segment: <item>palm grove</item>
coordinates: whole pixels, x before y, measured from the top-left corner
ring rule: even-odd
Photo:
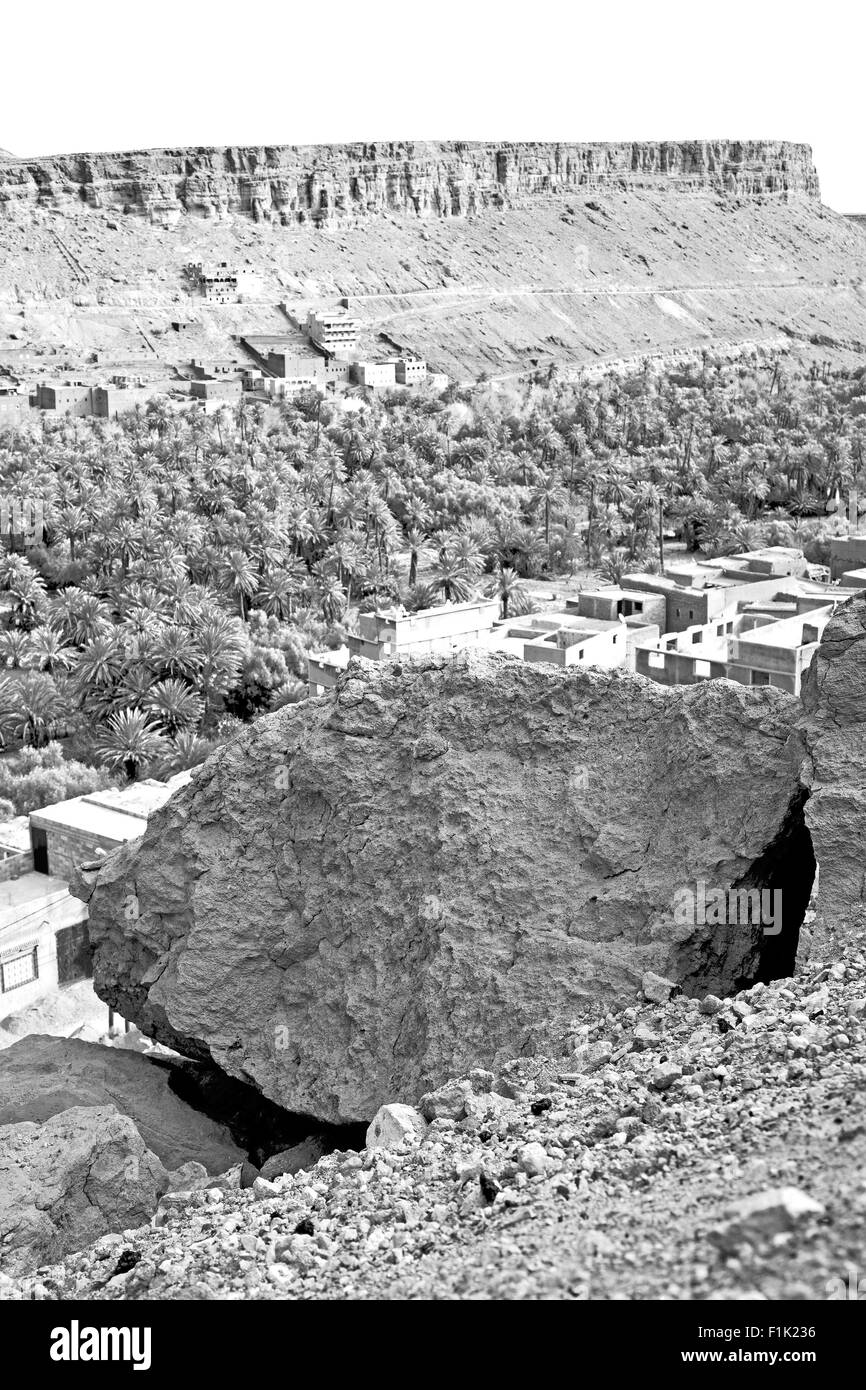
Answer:
[[[0,804],[7,815],[109,779],[167,774],[195,764],[240,721],[304,697],[307,650],[341,645],[359,610],[400,602],[410,611],[484,592],[499,595],[503,617],[531,608],[525,579],[581,571],[616,580],[629,568],[663,568],[666,535],[712,555],[760,541],[807,543],[817,560],[833,522],[827,514],[857,486],[866,450],[865,377],[816,367],[802,373],[765,358],[733,366],[708,359],[688,370],[610,374],[598,383],[537,380],[518,389],[468,388],[355,397],[341,403],[313,392],[274,408],[254,404],[209,415],[156,401],[116,422],[41,416],[0,436],[0,488],[8,514],[38,498],[44,525],[38,545],[9,529],[0,561],[4,619],[0,684]]]

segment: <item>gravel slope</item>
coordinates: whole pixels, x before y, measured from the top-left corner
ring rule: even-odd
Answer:
[[[755,988],[730,1000],[646,1002],[576,1030],[565,1058],[512,1062],[497,1079],[480,1071],[427,1097],[426,1112],[439,1114],[423,1135],[394,1149],[329,1155],[307,1172],[240,1190],[236,1173],[221,1186],[165,1197],[152,1227],[103,1238],[97,1245],[27,1279],[1,1285],[6,1298],[197,1299],[827,1299],[864,1269],[863,1230],[866,1213],[866,959],[862,937],[851,946],[844,962],[810,965],[801,977]],[[781,1188],[760,1210],[728,1211],[736,1201]]]

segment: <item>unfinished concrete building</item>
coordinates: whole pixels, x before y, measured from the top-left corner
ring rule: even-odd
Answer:
[[[793,603],[756,604],[741,612],[732,607],[718,619],[677,632],[663,633],[657,643],[636,652],[636,671],[663,684],[686,684],[714,678],[725,678],[753,686],[769,685],[799,695],[803,676],[818,648],[823,630],[836,607],[850,595],[838,592],[831,598],[807,594],[793,597]],[[795,609],[785,614],[761,609]]]
[[[354,351],[357,345],[360,328],[359,320],[342,311],[325,312],[311,309],[306,318],[306,330],[311,342],[323,352],[329,355],[345,355]]]
[[[348,647],[310,655],[308,663],[310,694],[318,695],[333,687],[353,655],[376,661],[428,652],[451,653],[473,645],[509,653],[523,660],[565,666],[581,664],[605,667],[621,666],[633,669],[636,646],[659,641],[659,625],[640,613],[621,611],[631,600],[615,589],[606,605],[612,617],[598,617],[588,610],[602,606],[601,591],[566,602],[563,609],[508,619],[500,619],[498,598],[444,605],[412,614],[395,611],[359,615],[359,634],[348,637]],[[664,601],[657,598],[654,605],[664,610]],[[645,596],[637,594],[636,603],[641,605]]]

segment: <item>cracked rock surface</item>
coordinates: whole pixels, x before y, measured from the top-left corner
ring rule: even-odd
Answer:
[[[160,1160],[148,1150],[132,1121],[111,1106],[72,1107],[40,1124],[28,1121],[0,1126],[0,1269],[7,1279],[92,1243],[107,1232],[121,1231],[149,1220],[170,1180]]]
[[[152,818],[143,839],[112,854],[88,891],[96,991],[125,1017],[187,1056],[208,1058],[286,1108],[328,1121],[370,1121],[382,1104],[427,1091],[463,1070],[557,1050],[589,1008],[629,1003],[648,971],[695,993],[726,994],[758,975],[761,927],[677,921],[674,894],[701,881],[724,889],[748,878],[754,864],[783,859],[768,853],[796,795],[803,752],[793,697],[722,682],[668,689],[621,670],[557,669],[474,651],[391,664],[353,663],[335,696],[268,715],[209,760],[185,789]]]

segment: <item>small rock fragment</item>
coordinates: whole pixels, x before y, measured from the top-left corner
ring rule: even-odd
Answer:
[[[662,1004],[667,1002],[674,996],[681,993],[681,987],[676,983],[658,975],[648,970],[642,977],[642,991],[645,998],[651,1002]]]
[[[427,1124],[422,1114],[412,1106],[398,1103],[381,1106],[368,1129],[366,1135],[366,1146],[368,1150],[376,1148],[388,1149],[395,1147],[408,1139],[421,1139],[426,1132]]]

